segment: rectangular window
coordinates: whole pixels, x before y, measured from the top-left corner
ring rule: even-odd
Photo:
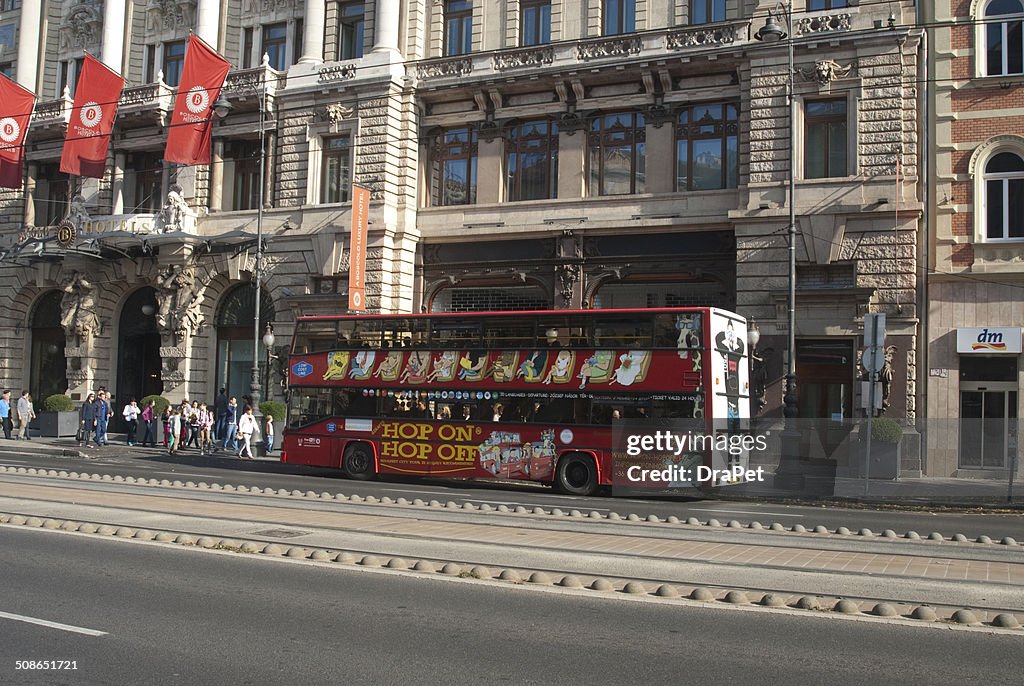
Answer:
[[[170,86],[175,87],[179,85],[186,51],[186,42],[182,40],[165,43],[163,47],[163,61],[164,83]]]
[[[643,115],[639,113],[618,113],[597,117],[592,124],[589,142],[589,192],[591,196],[643,193],[645,186],[645,124]]]
[[[154,83],[156,70],[156,45],[147,45],[145,52],[145,65],[144,82],[147,84]]]
[[[472,2],[468,0],[447,0],[445,6],[445,56],[468,54],[472,51]]]
[[[842,98],[826,100],[807,101],[805,107],[804,165],[804,177],[808,179],[842,177],[848,175],[848,138],[847,99]]]
[[[364,42],[365,4],[361,2],[344,2],[338,3],[338,15],[337,60],[357,59],[363,56]]]
[[[711,190],[738,187],[738,106],[732,103],[695,105],[682,109],[677,117],[676,140],[676,191]]]
[[[521,4],[520,33],[520,45],[528,46],[550,43],[551,15],[551,5],[550,0],[522,0]]]
[[[12,62],[4,62],[0,64],[0,73],[10,78],[14,78],[14,71]]]
[[[440,206],[474,204],[476,200],[477,176],[477,134],[475,129],[469,128],[449,129],[439,135],[433,153],[433,204]]]
[[[131,185],[127,187],[131,190],[130,202],[126,202],[126,207],[129,214],[140,213],[156,213],[162,205],[162,179],[163,165],[160,155],[156,153],[132,153],[127,161],[131,176]]]
[[[21,6],[20,0],[3,0],[0,4],[0,11],[11,11],[17,9]]]
[[[603,28],[603,35],[616,35],[635,32],[635,0],[603,0],[602,8]]]
[[[351,177],[351,164],[352,154],[351,137],[346,135],[323,139],[323,147],[320,203],[335,203],[346,202],[350,201]]]
[[[691,5],[690,24],[703,24],[726,21],[726,5],[725,0],[692,0]]]
[[[304,22],[301,18],[294,21],[294,41],[292,53],[292,65],[297,64],[302,55],[304,36]]]
[[[228,154],[234,161],[234,171],[232,205],[231,210],[250,210],[258,208],[260,187],[260,150],[258,141],[236,141],[230,145]]]
[[[807,11],[818,11],[831,10],[845,8],[848,6],[847,0],[808,0],[807,5]]]
[[[506,166],[507,174],[507,200],[512,201],[546,199],[557,198],[558,133],[557,125],[547,120],[539,120],[521,124],[510,130],[507,146]]]
[[[262,30],[262,47],[263,53],[269,57],[269,66],[276,70],[286,70],[287,24],[281,23],[264,26]]]
[[[253,67],[254,33],[253,27],[243,28],[242,51],[242,68],[247,69]]]

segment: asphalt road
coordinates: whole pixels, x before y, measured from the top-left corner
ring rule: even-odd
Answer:
[[[576,684],[782,683],[791,684],[941,684],[1017,682],[1024,667],[1021,637],[810,616],[691,607],[579,595],[538,592],[524,588],[363,572],[40,531],[0,528],[0,579],[0,683],[35,684],[409,684]],[[16,671],[16,660],[74,660],[76,671]],[[63,626],[42,626],[39,619]]]
[[[201,457],[193,451],[171,456],[161,451],[134,449],[113,445],[91,458],[72,458],[23,453],[0,453],[0,465],[29,467],[150,478],[293,489],[383,497],[481,503],[500,505],[608,511],[645,516],[716,518],[724,523],[734,519],[746,524],[755,520],[765,524],[776,521],[788,526],[800,524],[810,528],[820,524],[833,530],[842,525],[854,530],[866,527],[878,532],[891,528],[901,535],[907,531],[917,531],[923,536],[936,531],[947,537],[960,533],[973,538],[984,534],[998,540],[1007,535],[1024,541],[1024,514],[992,514],[918,510],[906,511],[784,504],[775,502],[587,497],[564,496],[541,486],[523,485],[514,487],[480,482],[412,481],[396,480],[361,482],[344,479],[337,471],[261,461],[252,462],[217,456]]]

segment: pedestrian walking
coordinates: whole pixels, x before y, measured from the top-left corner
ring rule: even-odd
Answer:
[[[97,446],[108,446],[107,429],[109,421],[113,414],[106,396],[106,392],[101,390],[97,392],[97,396],[93,405],[93,409],[96,426],[96,430],[95,439]]]
[[[236,397],[231,397],[228,403],[225,424],[225,431],[222,443],[222,449],[227,451],[230,442],[232,452],[238,453],[237,428],[237,415],[238,407]]]
[[[173,414],[173,409],[169,404],[163,412],[161,416],[163,424],[163,447],[167,448],[169,447],[171,432],[171,418]]]
[[[122,413],[127,425],[127,431],[126,442],[129,447],[134,446],[137,437],[138,421],[141,411],[135,398],[131,398],[130,402],[125,405]]]
[[[188,436],[188,418],[190,411],[190,405],[186,398],[178,408],[178,415],[180,416],[179,429],[177,436],[176,446],[179,450],[184,448],[186,444]]]
[[[253,414],[252,406],[246,406],[244,411],[238,422],[238,432],[242,439],[242,446],[236,456],[246,459],[252,460],[251,443],[253,435],[258,432],[257,422]]]
[[[223,441],[225,436],[226,428],[227,409],[229,401],[226,388],[221,386],[214,405],[215,413],[215,425],[214,432],[212,437],[214,441]]]
[[[211,436],[212,429],[214,422],[213,413],[204,402],[199,407],[198,415],[199,433],[199,446],[201,455],[212,454],[213,450],[213,442]]]
[[[176,408],[170,412],[169,425],[170,429],[169,433],[168,454],[176,454],[180,445],[182,434],[181,410]]]
[[[143,422],[145,430],[142,446],[146,447],[148,443],[152,447],[156,448],[155,441],[155,429],[156,421],[155,400],[150,400],[148,404],[143,408],[140,416]]]
[[[88,447],[95,430],[96,425],[94,411],[94,405],[96,397],[94,393],[90,392],[81,406],[79,412],[80,425],[79,434],[79,445]]]
[[[24,390],[17,403],[18,426],[17,435],[18,439],[30,440],[29,424],[35,415],[29,390]]]
[[[263,431],[265,446],[265,451],[268,456],[272,453],[274,445],[274,436],[275,438],[273,422],[274,419],[272,415],[267,414],[264,419],[264,433]]]
[[[0,423],[2,423],[2,427],[5,439],[12,439],[11,404],[11,390],[5,389],[0,396]]]

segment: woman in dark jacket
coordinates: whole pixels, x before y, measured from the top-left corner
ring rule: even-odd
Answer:
[[[79,414],[80,422],[80,436],[79,445],[89,446],[90,437],[95,430],[96,420],[94,409],[95,394],[90,392],[80,408]]]

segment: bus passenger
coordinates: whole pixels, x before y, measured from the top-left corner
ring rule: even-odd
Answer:
[[[468,405],[464,405],[462,409],[462,421],[472,421],[472,407]]]
[[[502,419],[503,409],[503,405],[500,403],[495,403],[493,407],[493,411],[492,422],[500,422]]]

